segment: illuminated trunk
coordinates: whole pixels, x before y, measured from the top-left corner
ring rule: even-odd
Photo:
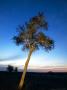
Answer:
[[[19,90],[21,90],[23,86],[26,73],[29,61],[30,61],[30,58],[33,51],[33,49],[30,49],[28,57],[25,63],[24,69],[22,74],[21,79],[19,85],[18,89],[19,87]]]

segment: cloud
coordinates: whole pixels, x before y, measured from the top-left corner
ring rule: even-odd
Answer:
[[[7,57],[9,58],[4,58],[0,59],[0,61],[12,60],[20,59],[21,58],[20,55],[14,55],[16,56]]]

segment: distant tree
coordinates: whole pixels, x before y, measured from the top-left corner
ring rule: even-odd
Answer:
[[[18,70],[16,66],[14,70],[16,73]]]
[[[8,64],[7,70],[8,72],[12,72],[14,70],[13,66],[9,65]]]
[[[14,39],[16,44],[18,45],[22,45],[23,46],[23,50],[29,50],[28,58],[27,59],[25,63],[24,69],[19,85],[19,89],[21,90],[22,86],[23,87],[25,76],[27,69],[28,65],[31,55],[33,52],[41,47],[43,47],[43,49],[45,49],[47,51],[51,50],[54,46],[54,41],[49,37],[45,35],[45,29],[47,32],[48,26],[48,25],[43,14],[44,13],[38,13],[38,15],[33,17],[26,23],[25,24],[24,26],[19,26],[18,30],[18,32],[19,30],[18,35],[14,36],[14,38],[12,39]]]

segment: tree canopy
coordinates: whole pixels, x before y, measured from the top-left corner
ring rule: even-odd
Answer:
[[[38,13],[38,15],[33,17],[27,22],[26,21],[25,25],[21,26],[19,26],[18,30],[19,32],[17,36],[13,36],[15,37],[13,38],[15,41],[17,45],[22,45],[23,46],[23,50],[32,48],[33,46],[34,48],[34,50],[39,49],[39,47],[42,47],[46,50],[51,50],[54,46],[54,41],[49,37],[45,35],[45,30],[48,30],[48,25],[47,21],[46,21],[44,16],[43,13]]]

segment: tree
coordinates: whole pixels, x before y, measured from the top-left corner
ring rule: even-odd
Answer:
[[[14,70],[13,66],[9,65],[8,64],[7,70],[8,72],[12,72]]]
[[[22,86],[23,87],[25,76],[27,69],[30,58],[33,52],[41,47],[47,51],[51,50],[54,46],[54,41],[49,37],[45,35],[45,30],[49,29],[48,28],[48,24],[47,21],[46,21],[43,13],[38,13],[38,15],[33,17],[26,23],[25,24],[24,26],[19,26],[18,31],[19,31],[17,35],[15,36],[13,37],[15,38],[13,38],[16,44],[18,45],[22,45],[23,49],[24,50],[28,50],[29,52],[28,57],[25,63],[23,74],[22,73],[21,79],[19,85],[19,89],[21,90]]]
[[[16,73],[18,70],[16,66],[14,70]]]

